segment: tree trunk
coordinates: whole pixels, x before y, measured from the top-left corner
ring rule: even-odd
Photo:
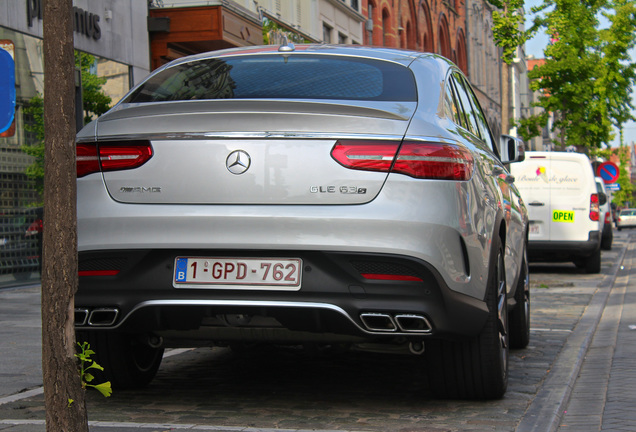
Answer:
[[[510,126],[510,65],[503,61],[502,64],[502,79],[501,88],[502,92],[501,97],[501,118],[502,116],[501,128],[502,134],[509,134]]]
[[[88,432],[88,426],[84,394],[79,375],[75,356],[74,307],[73,297],[78,284],[77,259],[75,116],[74,97],[75,92],[72,17],[72,0],[48,0],[44,2],[43,47],[45,71],[44,84],[45,170],[42,287],[42,362],[46,417],[46,431],[51,432]]]

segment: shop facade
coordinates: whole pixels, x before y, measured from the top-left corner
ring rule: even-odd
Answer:
[[[0,48],[9,53],[13,61],[15,90],[13,118],[9,126],[0,131],[0,287],[27,282],[37,282],[39,278],[41,247],[42,196],[36,187],[37,173],[33,173],[35,157],[25,151],[41,142],[38,115],[31,109],[44,94],[43,37],[43,24],[44,0],[5,0],[0,3]],[[90,73],[105,78],[101,90],[111,98],[111,107],[136,83],[143,79],[150,71],[150,59],[147,26],[148,8],[146,2],[127,0],[73,0],[74,41],[76,50],[90,55]],[[78,129],[82,122],[82,111],[78,109]],[[78,74],[76,74],[78,95],[81,95]]]

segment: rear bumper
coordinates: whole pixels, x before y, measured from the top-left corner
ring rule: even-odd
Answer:
[[[260,251],[256,253],[210,250],[141,250],[132,251],[82,252],[79,257],[79,272],[119,271],[116,275],[81,276],[75,300],[77,329],[112,330],[177,337],[181,334],[189,339],[206,338],[220,338],[227,342],[233,340],[263,340],[281,330],[291,332],[297,340],[311,334],[338,341],[343,337],[362,340],[374,340],[401,337],[413,338],[436,337],[464,337],[477,335],[487,319],[487,308],[483,301],[452,291],[433,268],[421,260],[395,255],[334,252],[284,251]],[[299,291],[265,291],[249,289],[190,289],[173,287],[175,256],[263,256],[264,252],[270,257],[296,257],[303,260],[302,286]],[[406,274],[416,277],[417,281],[364,279],[362,273]],[[103,311],[117,311],[110,315]]]
[[[528,241],[528,259],[531,261],[569,261],[588,258],[600,249],[601,235],[601,231],[589,231],[588,241]]]

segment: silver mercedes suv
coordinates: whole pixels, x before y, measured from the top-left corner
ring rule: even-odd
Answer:
[[[523,145],[508,136],[494,138],[468,81],[454,64],[434,54],[380,48],[291,45],[226,50],[181,58],[153,72],[110,111],[85,127],[77,136],[79,260],[79,289],[75,299],[77,338],[89,341],[113,386],[144,386],[155,376],[165,347],[232,346],[244,343],[312,344],[383,348],[422,356],[434,391],[441,397],[498,398],[507,390],[509,348],[528,345],[530,305],[526,248],[528,223],[526,210],[507,166],[523,159]]]

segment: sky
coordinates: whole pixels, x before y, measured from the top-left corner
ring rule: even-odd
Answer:
[[[536,58],[544,58],[543,50],[549,41],[549,37],[543,32],[537,34],[534,38],[526,42],[525,50],[527,56],[532,55]],[[636,124],[633,120],[624,125],[624,144],[636,143]],[[526,20],[526,28],[530,27],[532,23],[531,19],[534,16],[529,12],[533,6],[538,6],[544,2],[541,0],[525,0]],[[616,130],[616,137],[611,143],[612,146],[617,146],[620,144],[618,131]],[[636,107],[636,92],[632,91],[632,105]],[[631,56],[632,60],[636,60],[636,50],[632,50]],[[636,118],[636,109],[632,112]]]

